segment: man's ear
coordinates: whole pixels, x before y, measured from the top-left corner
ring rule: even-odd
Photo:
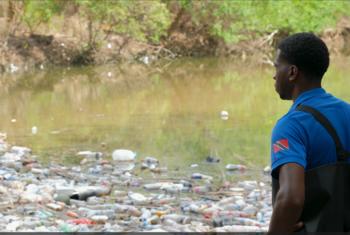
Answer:
[[[296,80],[297,76],[299,72],[298,67],[294,65],[292,65],[290,66],[289,75],[289,81],[293,81]]]

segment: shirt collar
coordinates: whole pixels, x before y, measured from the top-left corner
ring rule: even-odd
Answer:
[[[290,111],[295,109],[298,105],[316,96],[318,96],[322,94],[326,93],[324,89],[322,88],[316,88],[309,90],[302,93],[298,96],[291,108]]]

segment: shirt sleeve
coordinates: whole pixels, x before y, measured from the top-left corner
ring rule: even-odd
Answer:
[[[281,166],[287,163],[296,163],[305,168],[307,163],[306,156],[306,138],[302,131],[299,123],[295,120],[288,118],[286,118],[279,121],[276,125],[272,132],[271,145],[271,174],[273,178],[278,178],[278,171]]]

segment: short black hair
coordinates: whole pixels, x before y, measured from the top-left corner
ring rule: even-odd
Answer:
[[[278,48],[280,51],[280,56],[284,59],[289,63],[297,66],[300,71],[304,72],[304,74],[312,78],[321,79],[328,68],[329,64],[329,53],[328,49],[326,45],[320,38],[316,36],[312,33],[307,33],[303,32],[294,34],[284,39],[279,43]]]

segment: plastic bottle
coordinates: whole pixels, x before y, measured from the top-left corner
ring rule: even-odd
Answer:
[[[103,224],[107,222],[108,220],[108,216],[104,215],[94,215],[96,216],[92,216],[91,219],[93,221],[98,224]]]
[[[147,157],[142,161],[145,163],[149,165],[152,164],[158,164],[159,162],[159,160],[153,157]]]
[[[232,171],[242,171],[246,170],[246,166],[238,164],[227,164],[225,168],[227,169],[225,170]]]
[[[149,184],[145,184],[143,187],[144,189],[149,190],[157,190],[161,188],[165,183],[151,183]]]
[[[141,223],[142,222],[147,221],[152,215],[150,210],[146,209],[147,208],[142,208],[141,210],[142,214],[139,219]]]
[[[206,175],[199,173],[193,173],[191,177],[193,179],[206,179],[211,180],[214,178],[211,176]]]
[[[80,188],[70,196],[71,199],[80,200],[87,200],[87,198],[94,196],[101,196],[109,194],[111,189],[108,187],[103,186],[97,187],[99,186],[90,187],[92,186],[88,186],[86,187],[82,187]]]
[[[147,219],[148,224],[155,225],[155,224],[159,224],[160,220],[159,216],[155,215],[151,216],[151,217]]]
[[[170,183],[172,184],[166,184],[161,187],[162,190],[168,193],[173,194],[178,193],[182,191],[184,187],[183,184],[176,184]]]
[[[211,191],[211,187],[209,186],[197,186],[193,187],[193,192],[200,194],[204,194]]]
[[[171,220],[176,222],[177,223],[183,224],[187,224],[191,222],[191,218],[187,216],[178,214],[168,214],[161,217],[163,218],[161,219],[166,220]]]
[[[90,219],[86,218],[80,218],[78,219],[74,219],[67,221],[70,223],[78,225],[82,224],[91,225],[96,224],[95,222]]]

